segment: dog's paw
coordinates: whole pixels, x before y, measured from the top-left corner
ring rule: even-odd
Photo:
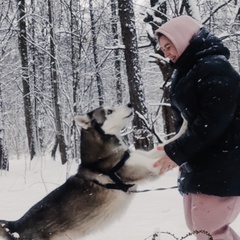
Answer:
[[[162,167],[161,161],[159,161],[163,156],[164,158],[165,152],[163,150],[159,150],[156,148],[154,149],[147,153],[149,153],[151,157],[150,157],[144,161],[146,166],[150,172],[152,176],[159,176],[160,171]]]
[[[159,176],[160,171],[162,167],[160,164],[156,166],[155,164],[157,163],[155,162],[152,167],[150,171],[154,174],[152,175]]]
[[[148,152],[148,157],[151,159],[159,160],[159,159],[165,155],[165,154],[164,150],[159,150],[158,148],[159,146],[154,148]]]

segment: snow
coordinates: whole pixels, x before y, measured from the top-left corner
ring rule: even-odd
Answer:
[[[176,185],[177,173],[176,168],[154,182],[149,182],[139,187],[139,190],[147,189],[151,189],[152,191],[140,193],[136,193],[132,203],[125,213],[121,218],[117,218],[115,222],[103,229],[84,238],[84,240],[151,240],[152,236],[155,232],[161,232],[159,239],[166,240],[180,239],[190,233],[185,224],[182,203],[182,198],[177,189],[153,190],[157,188],[169,188]],[[64,182],[66,177],[66,165],[62,166],[59,160],[55,162],[46,157],[36,159],[29,164],[26,156],[18,160],[10,160],[10,172],[0,171],[0,219],[13,220],[17,219],[23,215],[31,206],[37,202],[48,193]],[[234,229],[240,234],[240,216],[233,224]],[[71,175],[77,170],[77,164],[71,164]],[[185,239],[196,239],[192,235]]]

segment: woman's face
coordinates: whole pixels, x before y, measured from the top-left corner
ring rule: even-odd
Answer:
[[[166,37],[167,36],[162,35],[159,40],[159,44],[161,48],[161,49],[163,52],[165,57],[170,59],[173,63],[175,63],[179,57],[177,50],[173,43],[172,44],[171,40]]]

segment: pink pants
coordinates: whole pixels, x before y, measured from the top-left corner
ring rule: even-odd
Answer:
[[[184,194],[183,197],[184,208],[186,223],[191,232],[197,230],[197,231],[204,230],[210,234],[214,240],[240,240],[240,236],[237,235],[229,225],[235,220],[240,212],[240,197],[220,197],[201,194]],[[205,234],[200,233],[196,234],[197,240],[207,240],[210,238]]]

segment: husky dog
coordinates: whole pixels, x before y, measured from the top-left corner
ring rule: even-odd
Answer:
[[[24,240],[49,240],[72,239],[78,239],[95,230],[102,228],[122,214],[129,204],[134,194],[130,192],[136,189],[136,185],[140,180],[153,179],[157,177],[161,168],[154,168],[152,164],[162,156],[163,152],[155,149],[148,152],[137,150],[130,152],[128,148],[124,143],[120,135],[120,131],[132,120],[133,111],[131,104],[126,106],[119,107],[115,109],[101,107],[82,116],[76,116],[75,121],[81,128],[81,163],[76,174],[70,178],[62,185],[49,194],[34,206],[17,221],[0,221],[0,238],[11,240],[15,239]],[[184,131],[183,127],[181,131],[175,138],[179,136]]]

